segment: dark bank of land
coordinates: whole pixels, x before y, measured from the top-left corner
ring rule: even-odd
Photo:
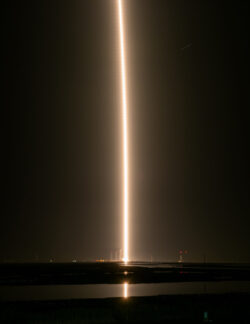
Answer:
[[[235,293],[174,295],[96,299],[82,299],[23,301],[0,301],[0,323],[250,323],[250,293],[244,293],[236,291]],[[141,283],[188,282],[214,282],[230,281],[239,282],[239,286],[250,281],[250,264],[217,264],[165,263],[144,263],[134,262],[127,265],[115,262],[93,263],[52,263],[14,264],[6,263],[0,265],[0,289],[17,286],[48,285],[57,285],[116,284],[126,282],[130,284]]]
[[[184,295],[166,296],[144,297],[132,297],[127,299],[119,298],[58,301],[6,302],[0,304],[0,322],[3,323],[100,323],[249,323],[250,315],[250,294],[227,294],[219,295],[215,295]]]
[[[0,264],[0,285],[36,285],[79,284],[114,284],[127,282],[131,283],[150,283],[173,282],[211,281],[223,281],[227,280],[246,281],[250,281],[250,264],[221,264],[211,263],[207,264],[189,263],[146,263],[132,262],[127,265],[117,262],[98,262],[82,263],[25,263],[21,264],[7,263]]]

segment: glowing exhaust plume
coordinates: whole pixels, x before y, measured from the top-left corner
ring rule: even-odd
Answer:
[[[123,23],[122,0],[118,0],[119,21],[120,39],[121,63],[121,68],[122,100],[122,110],[123,132],[123,220],[124,224],[123,253],[123,260],[126,264],[129,260],[128,253],[128,145],[127,122],[127,109],[126,86],[125,60],[124,37]]]

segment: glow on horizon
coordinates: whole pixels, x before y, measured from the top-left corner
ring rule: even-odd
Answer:
[[[126,264],[129,260],[128,245],[128,202],[129,204],[128,197],[128,142],[127,119],[127,107],[126,86],[126,82],[125,59],[124,36],[123,19],[122,0],[118,0],[119,22],[120,37],[121,67],[121,73],[122,95],[122,110],[123,144],[123,227],[124,225],[123,234],[123,260]]]

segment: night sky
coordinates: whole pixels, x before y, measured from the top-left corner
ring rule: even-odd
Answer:
[[[236,2],[203,0],[123,0],[125,4],[125,22],[129,125],[130,211],[130,256],[137,259],[176,260],[178,249],[188,249],[187,261],[202,261],[205,254],[208,261],[250,262],[249,173],[249,119],[247,115],[249,108],[249,1]],[[0,261],[48,261],[51,257],[57,261],[83,260],[109,257],[112,249],[122,247],[122,164],[120,66],[120,55],[117,8],[115,0],[54,0],[14,1],[1,4],[2,89],[1,102],[1,144],[2,196],[0,226]]]

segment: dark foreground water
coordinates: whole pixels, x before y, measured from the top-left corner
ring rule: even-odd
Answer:
[[[130,284],[126,283],[122,284],[107,284],[85,285],[62,285],[28,286],[2,286],[0,290],[0,301],[24,301],[47,300],[64,300],[98,298],[105,298],[122,297],[126,298],[138,296],[176,295],[211,294],[238,293],[250,293],[250,281],[222,281],[220,282],[195,282],[173,283],[141,284]]]

